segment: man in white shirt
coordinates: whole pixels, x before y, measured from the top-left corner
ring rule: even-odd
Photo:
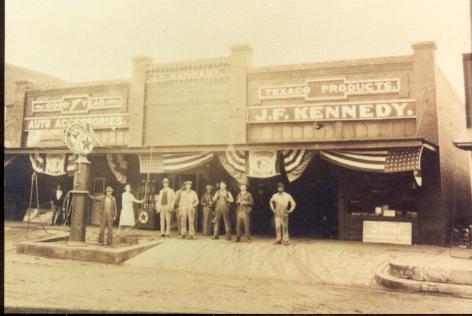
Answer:
[[[284,246],[289,244],[288,223],[288,215],[295,209],[296,205],[294,200],[291,195],[285,192],[285,187],[283,183],[278,183],[278,192],[274,194],[270,200],[270,206],[275,216],[276,240],[275,244],[281,244],[283,239]]]
[[[195,233],[195,216],[196,208],[199,203],[198,197],[195,191],[191,189],[192,185],[192,181],[184,181],[185,190],[181,191],[180,195],[179,206],[181,222],[181,233],[179,238],[184,238],[187,234],[187,218],[189,222],[189,226],[188,230],[190,237],[190,239],[194,239]]]
[[[171,223],[171,217],[174,206],[174,198],[175,194],[173,189],[169,187],[169,181],[166,177],[162,181],[163,187],[158,194],[155,199],[156,203],[156,212],[160,214],[160,223],[161,237],[165,236],[170,237]]]
[[[57,185],[57,187],[51,197],[51,204],[52,218],[51,225],[54,225],[57,221],[58,223],[58,219],[61,215],[61,210],[63,203],[64,199],[64,195],[62,190],[61,185]]]

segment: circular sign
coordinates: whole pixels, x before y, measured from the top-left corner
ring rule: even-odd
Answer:
[[[90,153],[93,149],[93,143],[89,132],[87,127],[83,125],[74,123],[70,125],[67,129],[65,133],[65,142],[68,148],[74,153],[79,154],[85,155]]]
[[[147,212],[143,210],[143,212],[142,210],[138,217],[140,222],[140,223],[145,224],[147,224],[149,220],[149,216]]]

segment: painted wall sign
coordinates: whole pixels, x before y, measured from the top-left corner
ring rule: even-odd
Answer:
[[[394,79],[358,80],[348,80],[345,78],[333,78],[331,79],[317,79],[307,80],[305,84],[267,87],[260,87],[259,92],[259,96],[261,100],[303,98],[308,101],[327,100],[344,100],[353,95],[386,94],[400,92],[400,81],[398,78]]]
[[[116,96],[92,98],[86,95],[80,95],[78,96],[65,96],[59,100],[37,101],[32,101],[32,112],[36,113],[47,112],[59,112],[65,114],[69,114],[88,113],[92,109],[101,109],[120,108],[122,104],[122,96]]]
[[[64,129],[54,129],[52,130],[38,130],[30,131],[27,136],[27,140],[26,147],[62,147],[65,145],[64,140]]]
[[[121,114],[117,115],[105,115],[83,116],[52,117],[25,118],[25,131],[39,130],[60,129],[64,130],[70,125],[75,123],[82,124],[90,124],[91,127],[95,129],[123,128],[128,127],[128,121],[129,119],[128,114]]]
[[[369,120],[411,118],[416,118],[416,107],[415,100],[407,99],[401,100],[392,100],[371,102],[327,103],[322,104],[318,103],[297,105],[264,106],[248,107],[247,112],[247,123],[253,123],[293,122],[310,121],[331,121],[354,120]]]
[[[147,83],[163,83],[175,81],[185,81],[206,79],[218,77],[222,75],[226,72],[226,68],[202,68],[202,69],[171,71],[158,71],[160,70],[150,72],[147,77]]]

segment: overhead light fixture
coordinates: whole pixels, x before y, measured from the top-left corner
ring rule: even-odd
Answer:
[[[315,128],[317,130],[322,129],[320,128],[324,127],[324,124],[322,123],[314,122],[313,124],[313,128]]]

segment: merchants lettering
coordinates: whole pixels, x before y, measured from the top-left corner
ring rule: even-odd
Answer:
[[[390,102],[384,101],[377,103],[339,104],[315,104],[295,106],[263,107],[252,107],[248,108],[248,123],[254,123],[279,122],[300,121],[310,121],[349,120],[391,119],[400,118],[415,118],[416,112],[416,108],[414,100]]]

